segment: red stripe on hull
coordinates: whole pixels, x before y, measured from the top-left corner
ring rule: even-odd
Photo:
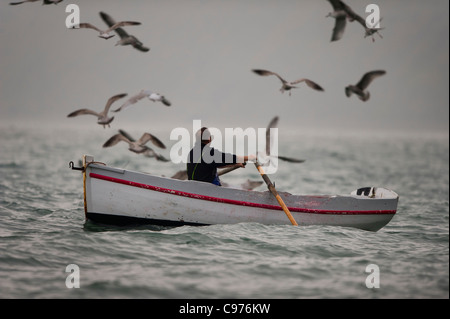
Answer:
[[[180,191],[144,184],[102,175],[94,173],[90,173],[89,176],[93,178],[126,185],[155,191],[169,194],[197,199],[242,206],[247,206],[275,210],[282,210],[281,206],[274,205],[255,203],[214,197]],[[327,210],[321,210],[292,207],[288,207],[289,210],[293,212],[305,213],[326,214],[356,215],[361,214],[395,214],[397,210],[353,211]]]

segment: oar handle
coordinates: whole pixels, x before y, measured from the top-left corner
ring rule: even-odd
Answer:
[[[239,168],[242,167],[240,164],[235,164],[235,165],[225,168],[219,171],[218,174],[220,176],[226,174]]]
[[[257,160],[254,164],[268,187],[269,191],[273,194],[281,207],[289,219],[293,226],[298,226],[298,224],[294,218],[293,217],[288,208],[285,204],[281,197],[276,190],[275,187],[269,178],[265,173],[258,161]]]

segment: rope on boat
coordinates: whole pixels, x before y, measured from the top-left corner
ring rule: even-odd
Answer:
[[[107,166],[105,163],[97,161],[91,161],[93,162],[86,163],[86,167],[87,167],[92,164],[100,164],[106,166]]]
[[[84,172],[89,165],[94,164],[100,164],[106,166],[106,164],[102,162],[97,161],[93,161],[88,163],[87,162],[85,167],[75,167],[75,165],[73,161],[70,161],[69,164],[69,168],[71,168],[73,170],[79,170],[83,172]]]

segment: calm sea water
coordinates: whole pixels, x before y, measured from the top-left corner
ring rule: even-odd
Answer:
[[[2,127],[0,133],[0,298],[296,298],[449,298],[449,135],[410,136],[381,134],[363,135],[287,134],[280,143],[280,154],[307,159],[303,164],[282,164],[276,175],[270,176],[279,190],[300,194],[346,194],[357,188],[367,186],[382,186],[396,191],[400,196],[398,213],[388,225],[376,233],[347,228],[318,226],[301,227],[285,226],[267,226],[256,223],[194,227],[163,228],[159,227],[123,228],[102,226],[85,221],[82,194],[82,174],[69,169],[69,161],[77,162],[83,154],[94,155],[97,160],[113,165],[141,171],[170,175],[183,168],[174,164],[158,162],[130,153],[124,143],[107,150],[100,147],[115,131],[96,127],[89,130],[64,130],[8,128]],[[222,177],[224,181],[237,184],[249,178],[259,180],[259,176],[252,166]],[[66,280],[71,273],[65,269],[70,264],[78,265],[80,288],[67,289]],[[370,274],[365,268],[375,264],[379,269],[379,288],[368,288],[365,281]],[[171,143],[167,134],[158,136],[167,144]]]

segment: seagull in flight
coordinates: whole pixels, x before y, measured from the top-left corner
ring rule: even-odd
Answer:
[[[121,39],[114,45],[122,45],[122,46],[126,45],[130,45],[134,47],[136,49],[143,52],[147,52],[150,50],[149,48],[144,46],[142,42],[138,40],[135,36],[131,35],[128,34],[124,29],[119,27],[114,30],[119,36]],[[103,12],[100,12],[100,15],[104,22],[110,27],[111,27],[116,24],[116,23],[112,17],[107,14]]]
[[[348,85],[345,89],[345,93],[347,97],[350,97],[353,93],[357,95],[362,101],[366,101],[370,98],[370,94],[371,93],[366,90],[370,83],[376,78],[385,74],[386,74],[386,71],[382,70],[374,70],[376,71],[371,71],[364,74],[360,81],[355,85]]]
[[[146,97],[150,100],[154,102],[159,101],[163,103],[163,104],[167,106],[171,106],[171,103],[164,96],[159,94],[160,93],[154,93],[149,90],[141,90],[139,93],[131,97],[117,109],[113,110],[113,112],[118,112],[128,107],[133,104],[137,103],[140,100]]]
[[[277,73],[266,70],[260,69],[253,69],[252,71],[257,74],[261,76],[268,76],[273,75],[275,76],[282,82],[281,93],[284,93],[284,91],[289,91],[289,95],[291,95],[291,89],[296,88],[297,88],[296,84],[303,82],[304,82],[311,88],[315,90],[321,91],[325,91],[324,90],[321,86],[314,82],[308,79],[304,78],[299,79],[292,82],[289,82],[284,79],[278,74]]]
[[[271,157],[271,149],[272,143],[271,128],[276,128],[278,125],[279,117],[275,116],[270,122],[266,130],[266,151],[265,156]],[[292,158],[278,155],[278,159],[288,162],[295,163],[301,163],[305,162],[305,160]]]
[[[325,17],[332,17],[336,19],[335,24],[332,35],[331,41],[336,41],[341,39],[344,33],[347,19],[350,22],[356,21],[361,24],[364,28],[365,32],[365,37],[372,36],[372,41],[376,41],[375,40],[373,35],[376,33],[382,38],[381,34],[379,32],[380,28],[369,28],[366,26],[366,22],[364,18],[357,14],[347,5],[343,1],[339,0],[328,0],[331,4],[333,8],[333,12],[331,12]]]
[[[143,134],[138,141],[131,137],[128,133],[123,130],[119,130],[119,133],[114,135],[106,141],[103,145],[104,148],[113,146],[122,141],[128,143],[129,147],[128,149],[133,152],[138,154],[142,154],[147,157],[155,157],[157,160],[166,162],[169,161],[149,147],[144,145],[150,141],[156,146],[163,149],[166,149],[166,146],[155,136],[147,132],[143,133]]]
[[[108,128],[109,127],[111,126],[109,124],[113,121],[114,117],[108,117],[108,112],[112,104],[113,103],[117,100],[126,96],[128,94],[124,93],[126,94],[119,94],[112,97],[108,99],[108,100],[103,111],[99,113],[90,109],[80,109],[73,112],[67,115],[67,117],[75,117],[79,115],[93,115],[97,117],[98,118],[97,123],[101,125],[105,128],[107,124]]]
[[[43,5],[54,4],[56,4],[63,1],[64,0],[43,0]],[[28,2],[36,2],[41,0],[25,0],[23,1],[18,2],[14,2],[8,3],[11,5],[17,5]]]
[[[326,17],[331,17],[335,18],[335,25],[333,29],[331,40],[332,41],[337,41],[341,39],[344,33],[346,25],[347,18],[348,16],[346,12],[343,8],[343,3],[339,0],[328,0],[331,4],[333,7],[334,11],[329,13]]]
[[[365,31],[365,38],[369,36],[373,37],[372,38],[372,42],[374,42],[375,41],[374,34],[378,34],[380,38],[382,38],[381,34],[378,32],[383,28],[368,28],[366,25],[366,20],[362,17],[354,12],[350,7],[343,2],[343,1],[339,0],[340,5],[345,12],[349,21],[352,22],[352,21],[356,21],[362,25]]]
[[[99,37],[104,39],[108,39],[114,36],[115,35],[110,33],[120,27],[134,25],[138,25],[142,24],[140,22],[128,21],[122,21],[117,23],[116,23],[108,28],[107,30],[101,30],[95,26],[89,23],[81,23],[79,24],[79,28],[86,28],[93,29],[99,32]]]

